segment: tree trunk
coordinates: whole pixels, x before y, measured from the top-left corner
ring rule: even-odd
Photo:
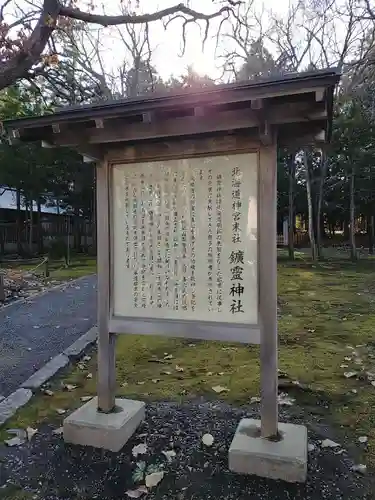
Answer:
[[[312,259],[314,262],[317,258],[317,251],[315,238],[313,208],[312,193],[311,178],[306,151],[304,150],[303,154],[305,170],[306,180],[306,186],[308,209],[308,232],[310,241],[311,249],[311,253]]]
[[[357,254],[355,238],[355,176],[354,167],[353,167],[350,179],[350,252],[351,260],[353,261],[357,260]]]
[[[374,250],[374,216],[372,215],[368,215],[367,218],[367,230],[368,238],[369,254],[373,256]]]
[[[288,250],[290,259],[294,260],[294,199],[294,194],[295,172],[295,167],[294,156],[291,155],[289,158],[289,193],[288,197],[289,201],[288,222]]]
[[[32,195],[29,202],[30,215],[29,220],[29,251],[32,256],[33,252],[33,202]]]
[[[22,233],[21,204],[21,193],[20,189],[16,189],[16,203],[17,209],[16,222],[17,244],[17,253],[21,256],[23,252],[22,247],[21,237]]]
[[[322,245],[321,241],[322,237],[322,225],[321,223],[322,219],[321,215],[322,209],[324,188],[324,184],[326,176],[327,168],[327,161],[325,153],[322,150],[321,157],[321,173],[319,181],[318,198],[317,202],[316,219],[316,230],[317,228],[316,235],[317,240],[316,242],[318,258],[322,258]]]
[[[43,254],[44,250],[43,231],[41,219],[41,201],[39,197],[38,196],[37,203],[37,228],[38,246],[38,250],[39,254]]]

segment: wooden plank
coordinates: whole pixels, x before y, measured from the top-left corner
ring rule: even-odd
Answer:
[[[145,142],[132,146],[124,146],[110,149],[107,156],[110,161],[114,163],[131,163],[149,161],[155,161],[203,156],[209,156],[241,153],[250,152],[257,152],[259,148],[259,136],[256,129],[254,131],[254,140],[249,140],[249,134],[230,135],[228,134],[218,136],[206,137],[198,137],[194,139],[184,139],[156,142]]]
[[[211,112],[207,109],[204,116],[187,116],[161,120],[156,120],[149,123],[139,122],[122,123],[120,119],[111,123],[109,119],[104,129],[90,128],[77,131],[67,130],[54,138],[54,144],[62,146],[75,146],[78,142],[90,144],[95,144],[156,139],[189,135],[223,132],[229,130],[237,130],[257,127],[261,121],[258,110],[252,110],[249,106],[241,109]],[[293,104],[284,103],[270,107],[267,113],[267,120],[271,126],[287,123],[310,122],[310,114],[315,113],[317,104],[313,105],[309,102],[297,102]]]
[[[97,258],[98,272],[98,390],[98,410],[108,413],[114,409],[115,405],[115,385],[116,381],[115,362],[115,335],[109,333],[110,297],[110,259],[109,204],[109,166],[106,160],[97,165],[97,234],[98,254]]]
[[[238,342],[246,344],[260,344],[260,330],[258,325],[242,324],[233,324],[221,322],[176,320],[152,318],[128,317],[114,317],[110,319],[109,326],[111,332],[122,334],[128,332],[125,334],[148,335],[158,335],[166,337],[187,338],[202,340],[225,341]]]
[[[261,337],[260,355],[261,359],[261,431],[262,437],[271,437],[277,435],[278,423],[278,406],[277,402],[278,390],[277,347],[277,210],[277,147],[275,140],[271,145],[262,147],[260,151],[260,158],[258,188],[258,200],[259,206],[258,219],[259,259],[258,269],[259,273],[259,318]]]

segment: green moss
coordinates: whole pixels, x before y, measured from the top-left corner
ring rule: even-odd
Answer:
[[[293,263],[285,261],[279,263],[278,283],[279,297],[279,366],[291,380],[297,380],[309,389],[304,391],[293,390],[297,400],[313,412],[319,401],[325,400],[327,418],[353,438],[365,433],[370,437],[366,457],[370,465],[375,463],[375,388],[367,382],[343,377],[344,369],[340,367],[349,351],[346,345],[371,344],[375,328],[375,272],[371,261],[353,264],[349,261],[331,262],[315,265],[301,259]],[[255,346],[169,339],[159,337],[123,335],[118,338],[116,352],[118,395],[149,400],[180,400],[203,396],[207,399],[220,399],[236,404],[247,403],[252,396],[259,395],[259,348]],[[9,422],[10,427],[37,426],[47,420],[60,427],[64,417],[56,413],[57,408],[72,410],[81,404],[80,396],[95,395],[96,360],[92,359],[83,371],[76,367],[54,383],[55,395],[51,397],[43,395],[36,397]],[[61,391],[61,381],[79,386],[73,392]],[[211,388],[218,385],[225,387],[229,391],[218,394]],[[370,357],[365,368],[372,369]],[[93,379],[87,379],[87,373],[93,373]],[[164,359],[167,354],[171,354],[173,359]],[[349,370],[358,369],[354,364]],[[355,388],[358,394],[350,393]],[[6,436],[2,430],[0,437]],[[179,372],[176,366],[184,370]]]

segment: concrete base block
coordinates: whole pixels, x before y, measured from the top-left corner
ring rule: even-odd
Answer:
[[[241,474],[252,474],[273,479],[279,479],[290,482],[305,482],[307,473],[307,430],[305,426],[281,423],[278,424],[280,440],[269,440],[260,437],[260,421],[252,419],[242,419],[239,424],[229,450],[229,470]]]
[[[124,399],[116,399],[116,410],[112,413],[108,414],[102,413],[97,411],[97,398],[93,398],[65,419],[63,425],[63,430],[64,442],[106,449],[115,452],[119,451],[129,439],[143,420],[145,416],[145,405],[143,402]]]

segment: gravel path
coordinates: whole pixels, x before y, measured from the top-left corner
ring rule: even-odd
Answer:
[[[183,405],[164,403],[148,404],[146,420],[120,453],[112,453],[87,447],[64,445],[62,437],[53,435],[50,428],[39,429],[31,441],[17,448],[8,448],[0,445],[0,498],[21,498],[9,494],[13,485],[30,494],[30,499],[43,500],[125,500],[127,490],[136,488],[133,476],[137,462],[144,461],[146,466],[152,466],[166,472],[160,484],[147,495],[147,500],[366,500],[372,498],[373,485],[370,472],[363,476],[352,473],[353,457],[343,442],[343,454],[335,454],[335,450],[319,447],[320,440],[327,437],[326,433],[317,432],[316,425],[312,428],[311,416],[296,416],[281,410],[280,419],[308,424],[309,442],[315,444],[315,450],[309,454],[308,478],[306,484],[292,484],[264,479],[253,476],[242,476],[231,473],[228,469],[228,449],[240,417],[257,415],[260,407],[234,408],[222,403],[184,403]],[[140,443],[147,443],[147,454],[132,458],[132,447]],[[203,434],[210,432],[214,437],[213,447],[205,447],[201,441]],[[162,451],[175,450],[176,455],[170,462],[163,456]],[[329,429],[331,439],[335,437]]]
[[[59,289],[53,289],[42,295],[27,299],[26,303],[22,302],[16,303],[0,309],[0,396],[7,396],[38,369],[42,367],[51,358],[60,353],[86,331],[96,324],[96,276],[88,276],[74,281]]]

